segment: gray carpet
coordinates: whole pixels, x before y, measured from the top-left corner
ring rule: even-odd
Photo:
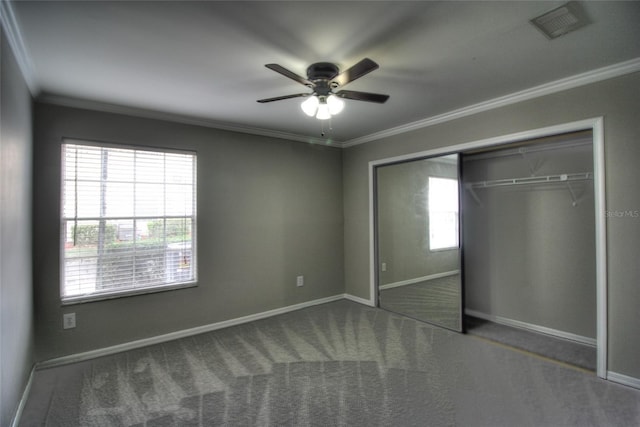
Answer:
[[[457,274],[440,278],[428,280],[409,285],[380,290],[379,297],[380,307],[416,319],[455,330],[461,330],[461,276]]]
[[[597,365],[597,352],[596,347],[521,329],[507,326],[465,315],[466,332],[507,345],[566,363],[595,372]]]
[[[590,374],[497,345],[485,340],[455,333],[385,311],[343,300],[242,325],[80,363],[38,371],[23,416],[21,426],[252,426],[619,426],[640,425],[640,391],[601,380]]]

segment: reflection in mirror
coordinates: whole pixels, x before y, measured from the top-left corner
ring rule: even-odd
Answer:
[[[458,331],[462,329],[462,296],[460,266],[459,231],[459,185],[458,154],[378,166],[376,170],[377,265],[378,299],[380,307],[407,316]]]

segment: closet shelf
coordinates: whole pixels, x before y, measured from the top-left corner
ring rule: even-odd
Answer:
[[[566,184],[571,196],[573,206],[577,206],[578,200],[574,191],[571,186],[571,182],[580,181],[593,180],[593,172],[587,172],[583,173],[561,174],[543,176],[515,178],[495,180],[482,181],[466,183],[464,187],[479,205],[481,202],[474,190],[480,188],[486,188],[510,186],[521,185],[547,184],[552,183],[562,183]]]
[[[560,183],[564,183],[574,181],[580,181],[593,179],[593,173],[589,172],[585,173],[562,174],[533,177],[514,178],[506,179],[494,180],[473,182],[465,184],[465,188],[488,188],[502,186],[522,185],[531,184]]]

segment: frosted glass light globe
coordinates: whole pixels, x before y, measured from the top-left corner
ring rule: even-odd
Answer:
[[[331,116],[330,110],[328,104],[324,103],[320,103],[318,106],[318,110],[316,116],[317,119],[321,120],[325,120],[330,118]]]
[[[303,103],[302,101],[301,107],[304,113],[309,116],[312,117],[317,114],[316,113],[318,108],[319,101],[317,97],[315,96],[312,96],[308,97]]]
[[[343,110],[344,106],[344,101],[337,96],[332,94],[327,99],[327,104],[329,107],[329,111],[331,115],[335,115],[339,113]]]

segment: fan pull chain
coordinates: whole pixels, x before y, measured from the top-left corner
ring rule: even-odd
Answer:
[[[322,120],[321,123],[321,136],[324,137],[326,136],[324,125],[325,120]],[[329,126],[328,132],[329,130],[329,132],[333,130],[332,125],[332,120],[330,117],[328,120]]]

